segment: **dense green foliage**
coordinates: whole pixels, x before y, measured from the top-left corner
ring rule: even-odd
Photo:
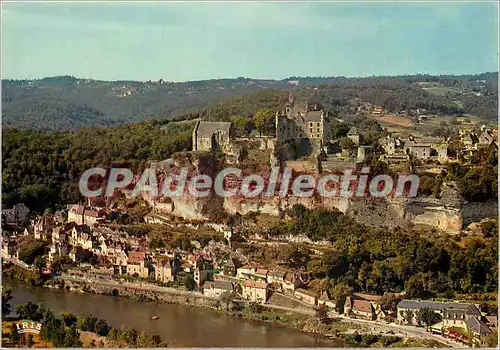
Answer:
[[[136,347],[140,348],[153,347],[165,347],[166,345],[162,340],[160,336],[156,334],[152,334],[147,332],[138,332],[137,330],[122,326],[120,329],[111,328],[107,336],[107,340],[112,343],[117,345],[119,347]]]
[[[12,205],[22,201],[31,208],[41,210],[62,203],[76,203],[80,198],[77,182],[81,174],[89,168],[96,166],[109,167],[115,164],[129,166],[133,171],[144,168],[147,161],[164,160],[175,152],[190,149],[193,123],[172,123],[163,125],[158,122],[147,122],[138,124],[108,128],[86,128],[74,133],[50,133],[12,129],[4,129],[2,141],[2,198],[5,205]]]
[[[472,165],[466,167],[459,164],[450,164],[447,168],[447,172],[446,179],[457,182],[461,194],[466,200],[479,201],[498,198],[498,164],[497,151],[494,146],[486,149],[481,149],[477,151],[472,160]]]
[[[43,241],[33,240],[34,241],[29,241],[19,247],[19,259],[29,265],[33,264],[37,258],[45,254],[48,247],[48,242]]]
[[[80,334],[79,330],[95,333],[100,336],[106,336],[109,341],[123,347],[157,347],[166,345],[159,335],[146,332],[138,332],[137,330],[123,327],[119,330],[110,327],[105,320],[97,318],[91,315],[80,317],[80,318],[71,313],[62,313],[60,317],[56,317],[50,309],[47,309],[40,305],[27,302],[28,303],[16,305],[16,311],[20,319],[31,320],[44,323],[40,334],[43,340],[50,343],[54,347],[80,347],[83,345],[80,339]]]
[[[21,267],[14,264],[10,264],[10,265],[2,269],[2,278],[9,278],[21,281],[29,285],[36,286],[43,284],[45,280],[45,276],[41,276],[37,271],[29,270]]]
[[[343,284],[359,291],[372,293],[399,292],[405,290],[408,298],[421,298],[439,295],[451,297],[455,293],[494,292],[497,287],[498,233],[489,238],[478,238],[469,240],[462,245],[446,236],[439,237],[434,235],[428,238],[420,232],[399,228],[389,229],[369,227],[356,222],[351,218],[337,211],[316,210],[312,211],[298,205],[289,212],[293,219],[267,231],[269,235],[284,234],[305,234],[313,240],[328,239],[332,244],[332,249],[319,259],[310,260],[307,267],[318,277],[325,277],[334,281],[333,285]]]
[[[12,295],[12,291],[2,286],[2,315],[3,317],[8,316],[11,310],[10,304],[10,300],[13,298]]]

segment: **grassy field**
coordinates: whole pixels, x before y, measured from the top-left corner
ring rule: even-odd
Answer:
[[[443,96],[447,93],[459,93],[462,91],[461,90],[457,88],[449,87],[438,86],[436,87],[426,88],[422,88],[426,91],[432,94],[436,95]]]
[[[303,327],[308,316],[301,314],[278,310],[273,309],[273,310],[263,307],[258,311],[253,311],[249,308],[245,308],[242,313],[243,317],[250,320],[255,320],[275,323],[299,329]]]
[[[387,114],[386,114],[374,117],[381,125],[395,125],[405,127],[411,127],[413,123],[409,117],[399,116]]]

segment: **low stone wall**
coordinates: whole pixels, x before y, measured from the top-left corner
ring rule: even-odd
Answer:
[[[165,303],[174,304],[185,306],[192,306],[205,308],[216,309],[220,307],[220,300],[209,298],[199,293],[194,293],[168,291],[162,292],[135,288],[129,285],[115,285],[113,286],[97,282],[83,282],[66,279],[62,279],[64,282],[64,288],[69,290],[80,291],[87,293],[123,297],[134,299],[141,301],[153,301]]]

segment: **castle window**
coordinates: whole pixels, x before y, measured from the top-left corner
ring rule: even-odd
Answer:
[[[316,123],[318,128],[320,126],[320,122],[319,122]]]
[[[313,122],[310,122],[309,125],[311,128],[313,126]]]
[[[313,130],[314,129],[310,128],[309,132],[312,134]]]

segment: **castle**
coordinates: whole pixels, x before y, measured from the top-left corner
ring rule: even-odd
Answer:
[[[326,110],[320,110],[317,105],[311,105],[307,102],[298,103],[294,98],[291,94],[284,109],[277,111],[275,120],[276,126],[276,138],[278,145],[288,141],[292,140],[306,153],[316,153],[322,150],[326,142],[326,135],[325,131],[327,115]]]

